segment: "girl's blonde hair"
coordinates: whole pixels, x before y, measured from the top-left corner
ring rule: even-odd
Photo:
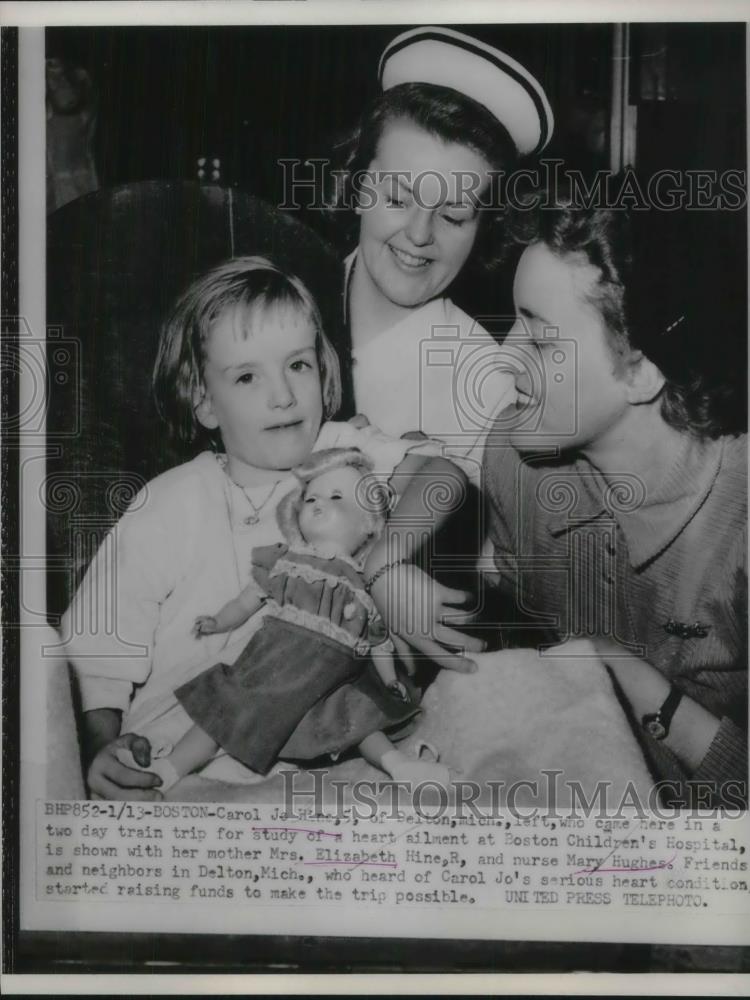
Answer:
[[[293,471],[299,483],[293,490],[282,498],[277,507],[277,521],[284,537],[293,546],[304,546],[306,542],[299,528],[299,515],[303,505],[307,487],[316,478],[335,469],[349,467],[360,473],[364,480],[360,498],[363,514],[370,519],[369,535],[373,539],[379,535],[383,527],[390,504],[390,492],[387,486],[374,476],[372,462],[356,447],[338,447],[318,450],[312,453],[308,460],[296,467]]]
[[[183,444],[192,444],[205,432],[195,414],[196,401],[202,394],[206,344],[213,324],[224,310],[240,306],[265,310],[281,307],[297,309],[313,322],[316,332],[315,349],[321,376],[324,418],[329,420],[341,405],[341,377],[337,354],[323,331],[320,313],[311,293],[298,277],[284,272],[270,260],[261,256],[243,256],[222,263],[193,282],[177,301],[162,328],[152,381],[157,409],[175,438]]]

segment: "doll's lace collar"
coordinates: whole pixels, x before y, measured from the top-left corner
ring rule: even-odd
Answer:
[[[306,544],[294,544],[293,551],[303,555],[307,555],[316,558],[330,561],[337,559],[349,565],[358,573],[362,573],[366,556],[354,557],[337,552],[326,551],[325,547],[317,546],[313,546]]]

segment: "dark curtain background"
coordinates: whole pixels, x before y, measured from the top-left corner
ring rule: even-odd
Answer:
[[[51,338],[48,356],[53,377],[47,431],[60,447],[49,463],[50,556],[60,555],[62,568],[50,590],[50,610],[62,611],[74,581],[70,579],[71,552],[84,545],[74,563],[78,570],[118,512],[110,502],[114,482],[132,473],[134,486],[185,457],[169,451],[153,407],[149,384],[160,320],[169,304],[193,275],[230,254],[284,248],[290,268],[305,273],[306,262],[321,266],[315,291],[333,324],[339,314],[337,267],[343,253],[342,232],[310,207],[291,213],[335,246],[266,220],[258,199],[275,207],[286,197],[280,159],[326,159],[377,90],[377,64],[384,45],[407,26],[211,27],[207,28],[137,27],[47,29],[47,56],[72,71],[84,71],[91,85],[85,96],[96,117],[90,144],[100,190],[64,205],[48,217],[48,323],[76,342],[78,378],[65,381],[69,355]],[[630,103],[638,106],[637,167],[642,179],[661,169],[745,170],[745,25],[721,24],[633,25]],[[555,136],[543,154],[588,177],[607,168],[613,25],[536,25],[455,26],[508,52],[535,74],[545,88],[556,117]],[[718,344],[738,385],[743,416],[746,378],[746,212],[718,212],[701,231],[714,252],[716,328],[706,340],[713,356]],[[491,276],[464,274],[450,292],[459,305],[502,336],[503,318],[512,316],[512,265]],[[334,291],[324,289],[323,271],[334,275]],[[73,475],[75,489],[63,488]]]
[[[149,179],[196,180],[199,159],[205,159],[203,182],[212,182],[213,160],[219,160],[217,183],[242,190],[277,206],[285,196],[281,158],[330,158],[334,143],[352,127],[366,102],[376,94],[378,58],[387,42],[409,26],[269,26],[204,28],[136,27],[47,29],[47,54],[83,67],[91,78],[98,108],[93,147],[101,187]],[[644,181],[658,169],[744,170],[746,166],[745,25],[726,23],[632,25],[629,102],[637,106],[637,168]],[[588,177],[609,166],[608,144],[613,25],[602,24],[453,25],[511,54],[539,78],[549,98],[556,118],[555,136],[543,156],[559,158]],[[747,269],[745,212],[723,213],[717,230],[706,237],[715,244],[723,297],[743,298]],[[511,310],[509,269],[489,283],[467,273],[453,292],[454,299],[472,315],[505,314]],[[344,236],[319,212],[302,207],[297,216],[341,247]],[[740,366],[745,370],[745,329],[732,338]]]
[[[366,101],[377,93],[377,62],[386,43],[407,26],[152,28],[68,28],[47,30],[47,55],[71,60],[87,70],[99,95],[99,118],[96,154],[102,185],[157,178],[194,178],[198,157],[220,158],[222,183],[240,187],[275,204],[283,197],[278,157],[314,158],[330,155],[332,141],[352,127]],[[608,109],[611,25],[471,25],[461,29],[502,48],[537,75],[547,92],[558,119],[557,139],[549,154],[565,156],[573,166],[606,166],[606,152],[596,148],[600,137],[585,135],[589,120]]]

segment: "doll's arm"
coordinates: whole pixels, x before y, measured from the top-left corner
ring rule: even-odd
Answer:
[[[395,648],[384,622],[378,611],[368,619],[366,634],[366,641],[369,646],[373,664],[383,684],[389,688],[397,681],[394,656]]]
[[[196,636],[227,632],[242,625],[263,606],[266,598],[259,593],[256,583],[251,581],[238,596],[227,603],[213,616],[200,616],[196,619],[194,630]]]

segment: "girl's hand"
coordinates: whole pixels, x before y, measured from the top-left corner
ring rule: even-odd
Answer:
[[[204,615],[196,618],[193,630],[193,634],[197,638],[207,635],[214,634],[218,631],[216,618],[214,616]]]
[[[151,758],[151,747],[148,739],[133,733],[127,733],[107,744],[98,752],[92,761],[87,774],[87,781],[91,797],[112,800],[128,800],[161,801],[162,795],[156,786],[161,785],[161,779],[157,774],[128,767],[119,760],[116,754],[118,748],[125,747],[129,749],[137,763],[144,767],[150,766]]]
[[[456,630],[453,626],[468,623],[474,618],[473,612],[456,610],[471,601],[472,595],[464,591],[450,589],[437,582],[413,564],[401,564],[391,568],[376,580],[371,591],[371,595],[385,622],[395,646],[409,673],[413,674],[416,667],[413,650],[446,668],[466,673],[474,672],[477,666],[472,660],[458,652],[446,652],[456,648],[462,652],[480,652],[485,648],[482,640],[468,636]],[[451,618],[451,626],[445,624],[445,617]]]

